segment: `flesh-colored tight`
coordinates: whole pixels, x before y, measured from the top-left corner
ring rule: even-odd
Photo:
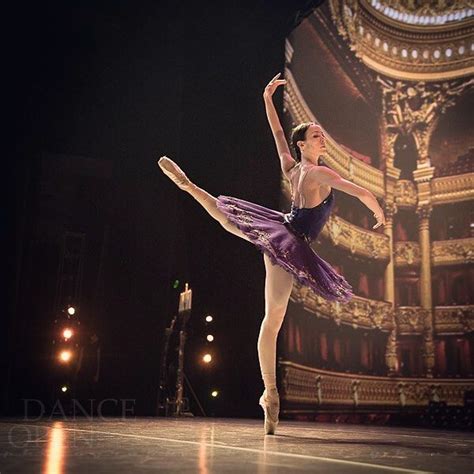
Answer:
[[[293,276],[278,265],[273,265],[268,256],[264,254],[264,262],[266,271],[265,288],[265,314],[261,324],[257,347],[262,378],[267,391],[276,389],[276,345],[278,334],[284,319],[293,283]],[[205,210],[229,232],[248,241],[252,241],[233,224],[228,221],[226,216],[217,207],[216,198],[194,184],[186,191],[203,206]]]

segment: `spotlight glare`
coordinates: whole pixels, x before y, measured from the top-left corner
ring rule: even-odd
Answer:
[[[215,398],[218,396],[219,392],[216,390],[215,390],[211,392],[211,396]]]
[[[206,339],[208,340],[206,341],[212,342],[214,340],[214,336],[210,334],[208,335],[207,335]]]
[[[70,361],[71,357],[72,357],[72,353],[70,351],[66,350],[65,350],[61,352],[59,357],[62,362],[66,362]]]
[[[67,311],[69,315],[74,315],[76,311],[74,307],[70,306],[67,310]]]
[[[67,328],[63,331],[63,337],[66,339],[70,339],[72,337],[73,333],[73,331],[71,329]]]
[[[205,320],[207,321],[205,322],[211,322],[213,321],[213,317],[211,315],[207,315],[209,316],[206,316]]]
[[[210,363],[212,359],[212,356],[209,354],[205,354],[203,357],[203,361],[206,363]]]
[[[67,386],[63,386],[62,385],[61,390],[63,393],[67,391],[68,390]]]

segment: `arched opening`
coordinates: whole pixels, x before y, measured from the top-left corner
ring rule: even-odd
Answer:
[[[411,135],[399,135],[394,145],[395,158],[394,161],[394,167],[401,169],[400,179],[413,179],[413,172],[417,166],[417,157],[418,155],[415,142]]]

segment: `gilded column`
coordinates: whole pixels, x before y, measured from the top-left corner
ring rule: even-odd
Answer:
[[[420,297],[422,309],[431,310],[432,306],[431,277],[431,261],[430,257],[431,253],[430,235],[429,226],[429,219],[432,209],[432,205],[425,205],[421,207],[418,207],[417,212],[419,219],[419,238],[421,262],[420,277]]]
[[[394,307],[395,297],[395,271],[394,260],[395,260],[393,248],[393,218],[397,208],[395,202],[386,202],[384,205],[384,212],[386,219],[386,223],[383,228],[384,232],[389,238],[389,253],[390,259],[385,269],[385,277],[384,300],[392,303],[392,308]]]
[[[431,204],[426,204],[418,207],[417,212],[419,219],[419,237],[421,262],[420,275],[420,297],[422,309],[423,325],[423,349],[422,353],[425,372],[426,376],[430,377],[433,373],[434,363],[433,321],[432,299],[431,278],[431,249],[429,227],[429,219],[432,209]]]

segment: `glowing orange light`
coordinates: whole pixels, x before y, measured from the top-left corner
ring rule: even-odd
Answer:
[[[71,329],[67,328],[63,331],[63,337],[66,339],[68,339],[72,337],[73,333],[73,331]]]
[[[210,363],[212,359],[212,356],[209,354],[205,354],[203,357],[203,361],[206,363]]]
[[[72,358],[72,354],[71,351],[65,350],[61,352],[59,357],[62,362],[68,362]]]

